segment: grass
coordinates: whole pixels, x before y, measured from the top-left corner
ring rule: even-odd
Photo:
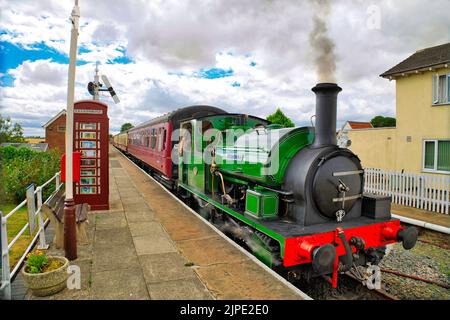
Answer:
[[[10,243],[14,238],[26,224],[28,220],[27,206],[26,205],[20,209],[9,218],[8,217],[7,225],[8,243]],[[33,238],[30,234],[29,228],[27,229],[11,248],[10,253],[10,265],[11,271],[18,262]],[[14,204],[0,204],[0,209],[3,213],[3,217],[11,211],[17,206]],[[38,228],[36,226],[36,230],[33,236],[36,234]]]

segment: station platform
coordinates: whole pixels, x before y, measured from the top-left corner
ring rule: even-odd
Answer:
[[[139,300],[196,299],[259,299],[308,299],[309,297],[280,277],[269,271],[253,258],[237,248],[176,200],[165,190],[112,146],[110,150],[110,211],[92,211],[89,216],[88,233],[89,245],[78,245],[78,258],[70,263],[81,268],[81,290],[65,290],[46,299],[135,299]],[[63,255],[63,251],[51,248],[50,253]],[[27,293],[23,299],[42,299]]]
[[[405,218],[405,222],[410,221],[407,219],[413,219],[419,222],[423,222],[424,226],[434,225],[437,229],[446,233],[450,233],[450,215],[439,213],[429,211],[406,206],[399,205],[393,203],[390,211],[400,219]]]

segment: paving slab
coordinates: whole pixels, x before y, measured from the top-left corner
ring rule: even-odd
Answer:
[[[155,216],[153,211],[149,209],[145,209],[147,210],[131,211],[127,211],[125,212],[128,223],[137,223],[152,222],[158,219]]]
[[[156,236],[149,234],[142,236],[134,237],[133,239],[136,250],[138,256],[148,254],[157,254],[162,253],[177,252],[177,251],[171,240],[167,237]]]
[[[95,216],[96,222],[96,230],[103,230],[117,228],[125,228],[127,227],[127,223],[125,215],[123,211],[116,211],[118,212],[113,212],[105,214],[98,214]]]
[[[109,248],[97,248],[93,250],[92,272],[109,271],[115,270],[126,269],[132,267],[139,267],[139,263],[137,255],[134,249],[127,245],[122,245]]]
[[[192,268],[190,268],[187,260],[176,252],[171,253],[155,254],[148,254],[139,256],[139,260],[142,267],[145,280],[147,284],[152,283],[184,279],[196,278],[196,275]]]
[[[92,273],[92,299],[97,300],[148,300],[150,297],[143,277],[141,268],[139,267],[108,271]]]
[[[141,201],[139,201],[132,203],[123,204],[124,210],[128,212],[135,211],[143,211],[150,210],[150,208],[147,203],[143,200]]]
[[[266,272],[259,266],[249,259],[245,261],[232,263],[211,265],[207,267],[200,267],[195,269],[197,273],[205,284],[208,289],[216,295],[217,299],[250,299],[254,300],[265,299],[300,299],[300,296],[294,296],[291,292],[287,291],[285,285],[281,283],[273,277],[268,277]]]
[[[194,279],[179,280],[149,284],[148,288],[150,295],[151,299],[158,300],[211,300],[215,298],[208,291],[204,286],[198,278],[192,278]]]
[[[115,228],[100,230],[96,230],[95,235],[94,245],[94,249],[101,248],[109,248],[122,245],[126,245],[132,248],[133,244],[131,234],[127,226],[122,228]]]
[[[196,240],[177,241],[176,244],[182,254],[194,264],[198,266],[203,266],[212,265],[220,263],[224,263],[226,264],[246,260],[249,258],[233,246],[218,236],[214,236]],[[204,250],[202,251],[197,250],[200,246]],[[204,252],[208,252],[208,254],[204,254]]]
[[[128,225],[129,225],[130,231],[133,237],[146,236],[144,235],[150,234],[154,235],[155,234],[159,236],[166,237],[166,234],[162,227],[162,226],[159,222],[155,222],[154,221],[150,222],[129,222]]]

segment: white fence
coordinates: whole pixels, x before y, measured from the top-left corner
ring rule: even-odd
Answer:
[[[450,200],[449,201],[450,185],[450,176],[436,176],[420,174],[399,172],[391,170],[387,170],[371,168],[365,168],[365,187],[364,191],[383,195],[392,196],[392,202],[398,204],[441,213],[449,214]]]
[[[47,187],[53,182],[55,183],[55,189],[54,194],[63,186],[60,182],[60,172],[57,172],[52,178],[42,185],[37,188],[31,196],[32,208],[34,208],[34,213],[31,213],[32,216],[25,226],[17,233],[12,240],[8,243],[7,225],[8,219],[26,205],[30,208],[27,198],[4,217],[0,210],[1,224],[1,243],[1,280],[0,293],[3,293],[3,298],[8,300],[11,299],[11,281],[20,269],[21,266],[26,256],[33,247],[39,238],[39,243],[38,248],[43,249],[47,248],[48,246],[45,239],[45,227],[48,223],[48,219],[44,222],[41,208],[43,203],[43,189]],[[33,224],[36,222],[36,217],[38,222],[37,226],[38,228],[36,234],[21,257],[12,270],[10,269],[9,256],[10,250],[17,241],[26,231],[30,229],[30,223]],[[51,196],[45,201],[47,202]]]

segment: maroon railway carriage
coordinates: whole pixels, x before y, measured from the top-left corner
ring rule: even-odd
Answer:
[[[202,105],[197,106],[191,106],[178,109],[134,127],[127,132],[128,140],[126,152],[133,157],[133,161],[143,163],[162,183],[171,188],[178,175],[178,166],[173,165],[171,157],[172,151],[178,140],[172,138],[174,130],[179,129],[181,122],[190,119],[219,114],[226,114],[227,112],[217,107]],[[117,144],[117,147],[123,150],[125,146]]]

